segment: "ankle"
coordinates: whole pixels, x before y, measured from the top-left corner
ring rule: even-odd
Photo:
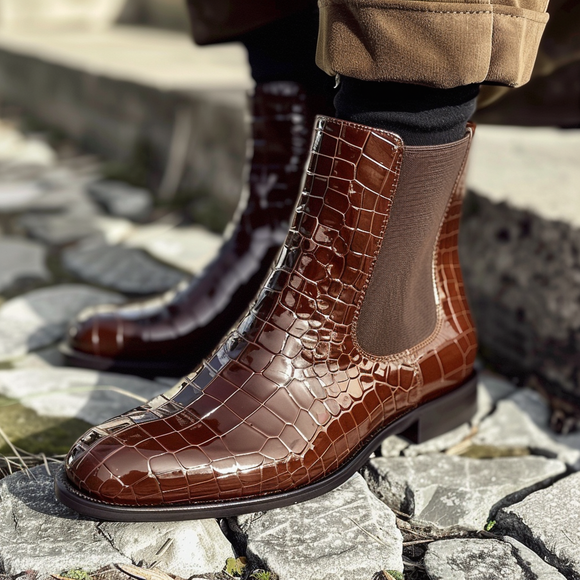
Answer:
[[[318,35],[319,19],[318,8],[306,9],[279,20],[270,23],[243,35],[239,39],[246,49],[253,79],[258,84],[280,81],[292,81],[300,84],[312,94],[327,95],[330,100],[335,96],[334,79],[321,70],[315,63],[315,58]]]
[[[454,142],[464,137],[467,123],[474,112],[480,85],[475,84],[448,89],[441,89],[417,85],[389,82],[364,81],[344,76],[341,81],[340,89],[335,99],[336,114],[338,118],[397,133],[407,145],[436,145]]]

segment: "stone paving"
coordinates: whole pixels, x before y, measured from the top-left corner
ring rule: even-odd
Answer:
[[[128,578],[113,565],[138,565],[142,579],[199,578],[223,580],[237,575],[258,580],[360,580],[404,578],[408,580],[580,579],[580,434],[555,435],[549,428],[550,414],[545,401],[532,389],[517,389],[502,377],[483,371],[478,389],[479,411],[472,421],[444,436],[417,446],[397,436],[388,439],[367,466],[339,489],[304,504],[225,520],[158,524],[109,523],[86,520],[56,502],[51,487],[56,460],[85,429],[162,392],[172,382],[162,377],[151,380],[65,367],[56,347],[63,338],[68,321],[85,305],[115,303],[166,289],[185,277],[198,273],[219,247],[219,237],[198,226],[179,226],[182,215],[159,210],[149,192],[100,180],[99,160],[81,155],[60,157],[41,140],[26,137],[5,123],[0,128],[0,454],[15,456],[10,444],[20,448],[24,463],[44,452],[48,462],[0,479],[0,576],[47,578],[52,574],[98,573],[94,578]],[[16,465],[18,459],[0,460],[0,478]]]

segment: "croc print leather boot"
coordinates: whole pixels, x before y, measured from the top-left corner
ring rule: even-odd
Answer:
[[[317,118],[302,192],[285,243],[255,300],[210,356],[191,374],[165,394],[140,407],[91,430],[74,445],[56,482],[57,495],[64,503],[83,514],[105,520],[144,521],[221,517],[275,508],[314,498],[340,485],[356,472],[388,435],[413,432],[418,442],[439,435],[470,419],[476,408],[476,384],[473,367],[476,351],[476,335],[464,291],[457,250],[458,233],[466,163],[474,128],[459,142],[438,146],[408,147],[393,133],[326,117]]]

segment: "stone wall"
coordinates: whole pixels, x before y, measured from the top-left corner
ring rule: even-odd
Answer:
[[[474,151],[470,192],[465,203],[461,239],[461,256],[464,273],[479,332],[482,354],[496,369],[523,382],[532,381],[555,396],[568,401],[571,413],[580,406],[580,201],[578,185],[580,176],[577,161],[580,155],[580,131],[570,131],[480,128]]]

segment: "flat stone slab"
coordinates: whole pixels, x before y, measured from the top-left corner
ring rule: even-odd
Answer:
[[[68,270],[85,281],[130,294],[140,294],[144,295],[164,292],[172,288],[186,277],[183,273],[155,261],[141,251],[131,248],[94,243],[89,240],[84,243],[63,253],[63,263]]]
[[[43,190],[36,180],[31,181],[13,182],[0,182],[0,213],[12,213],[21,211],[43,196]]]
[[[247,554],[251,562],[266,566],[278,575],[279,580],[368,580],[381,570],[391,570],[402,571],[402,537],[396,525],[394,514],[370,492],[362,477],[357,474],[342,486],[316,499],[289,507],[243,516],[229,520],[230,526],[247,546]]]
[[[495,202],[508,202],[517,208],[538,212],[547,220],[560,221],[580,227],[580,217],[577,212],[570,209],[580,207],[578,196],[578,183],[580,179],[580,166],[577,161],[580,150],[580,130],[566,130],[550,128],[534,128],[507,126],[480,126],[477,130],[472,149],[467,186]],[[557,195],[551,195],[546,204],[546,192],[553,192],[557,187]]]
[[[66,570],[77,569],[92,571],[110,564],[128,564],[142,560],[149,563],[159,559],[159,569],[186,578],[198,573],[214,573],[222,570],[228,557],[232,557],[232,550],[215,520],[175,523],[137,524],[131,523],[103,523],[85,519],[55,500],[53,477],[41,466],[31,470],[30,478],[24,472],[0,480],[0,559],[7,574],[18,575],[25,571],[36,571],[42,576],[61,573]],[[170,540],[174,540],[161,557],[154,557]]]
[[[565,580],[563,576],[554,568],[547,564],[538,556],[522,545],[512,540],[507,542],[491,539],[453,539],[437,541],[429,545],[423,562],[430,580]]]
[[[32,469],[30,478],[24,472],[0,480],[0,560],[6,573],[16,575],[28,570],[34,570],[42,575],[59,574],[63,571],[71,569],[83,569],[94,570],[112,563],[131,563],[131,559],[114,549],[104,535],[99,532],[97,522],[84,520],[73,511],[58,503],[55,499],[53,477],[48,475],[44,467]]]
[[[44,280],[50,280],[50,275],[45,265],[46,251],[44,247],[36,243],[29,241],[16,238],[4,237],[0,239],[0,291],[10,287],[16,282],[23,278],[28,278]]]
[[[562,479],[546,489],[534,492],[519,503],[501,509],[497,515],[498,528],[529,546],[568,578],[574,580],[580,579],[580,474],[574,474]]]
[[[216,255],[223,242],[222,236],[217,235],[199,226],[175,227],[171,225],[156,224],[143,226],[136,228],[134,233],[125,240],[124,245],[146,250],[149,254],[161,261],[193,274],[198,274]]]
[[[144,219],[150,214],[153,206],[153,197],[150,191],[144,189],[135,187],[123,182],[113,181],[99,181],[89,185],[87,189],[90,196],[97,202],[105,208],[107,212],[115,216],[137,221]]]
[[[84,190],[84,181],[82,177],[65,168],[58,166],[54,171],[46,174],[35,186],[39,194],[22,204],[19,211],[32,211],[37,213],[46,212],[63,212],[77,216],[85,214],[92,215],[96,213],[98,209]]]
[[[530,389],[520,389],[508,398],[498,402],[495,412],[485,419],[478,428],[478,432],[472,440],[475,445],[492,445],[499,448],[528,448],[534,453],[541,454],[550,457],[556,457],[575,470],[580,470],[580,432],[563,435],[556,434],[549,428],[550,416],[550,411],[545,401],[537,392]]]
[[[413,522],[419,525],[435,527],[443,531],[452,531],[457,528],[475,530],[482,530],[499,505],[508,499],[513,500],[539,488],[567,470],[561,461],[530,456],[515,458],[504,458],[481,460],[437,454],[409,458],[373,458],[362,471],[371,490],[377,497],[391,507],[409,514]]]
[[[249,90],[252,86],[247,60],[242,46],[233,43],[208,48],[195,46],[188,34],[171,32],[148,27],[116,26],[88,34],[78,30],[23,30],[12,32],[3,32],[0,48],[35,57],[64,66],[106,76],[126,82],[142,83],[166,91],[232,89]]]
[[[57,347],[52,346],[28,354],[22,358],[17,359],[11,362],[12,369],[44,369],[48,368],[61,367],[65,366],[64,356]]]
[[[529,572],[533,580],[561,580],[565,577],[559,573],[557,569],[551,566],[537,554],[531,550],[526,546],[510,536],[504,536],[503,540],[511,545],[514,549],[514,554],[518,560],[523,569]]]
[[[42,215],[30,214],[23,216],[21,222],[29,235],[49,245],[58,246],[100,235],[104,240],[111,236],[116,240],[128,235],[133,229],[131,223],[125,220],[99,216],[95,207],[94,211],[78,214],[70,212],[55,215],[49,214]]]
[[[224,567],[228,558],[234,557],[234,551],[222,532],[215,519],[165,523],[130,523],[104,522],[99,525],[99,531],[108,538],[115,549],[131,558],[135,562],[143,562],[147,567],[157,562],[156,568],[183,578],[189,578],[195,574],[204,574],[210,572],[220,572]],[[160,555],[163,547],[168,548]]]
[[[60,285],[33,291],[8,301],[0,307],[0,362],[8,362],[23,356],[32,351],[54,343],[63,337],[68,323],[83,309],[89,306],[106,303],[117,304],[125,300],[118,295],[82,285]]]
[[[100,424],[115,416],[134,408],[158,395],[166,389],[162,384],[132,376],[98,372],[89,370],[65,368],[32,368],[0,371],[0,394],[6,397],[19,400],[23,405],[33,410],[40,416],[49,417],[81,419],[92,425]]]

